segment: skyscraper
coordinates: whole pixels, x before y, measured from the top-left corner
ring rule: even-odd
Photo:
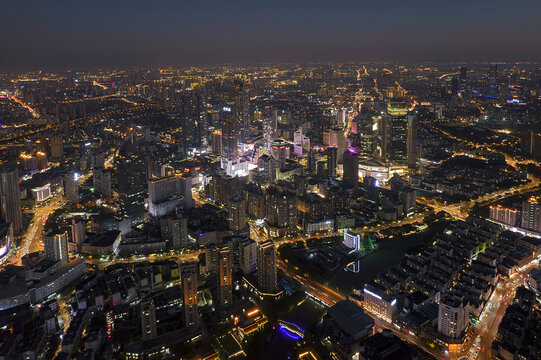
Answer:
[[[522,203],[522,220],[521,227],[525,229],[530,229],[536,231],[541,232],[541,205],[538,199],[532,197]]]
[[[496,64],[491,64],[489,68],[488,80],[489,90],[489,94],[494,97],[497,97],[499,94],[499,89],[497,77],[498,77],[498,65]]]
[[[70,172],[64,176],[63,183],[64,195],[69,205],[77,205],[79,202],[79,195],[78,178],[78,174],[75,172]]]
[[[16,235],[21,232],[23,228],[20,190],[17,165],[3,165],[0,170],[0,193],[1,213],[3,222],[12,224],[13,231]]]
[[[329,177],[334,178],[336,177],[337,159],[337,155],[338,149],[335,147],[331,147],[327,148],[327,168]]]
[[[76,244],[77,248],[77,251],[81,251],[85,237],[85,227],[83,221],[81,220],[72,219],[71,231],[72,237],[72,242]]]
[[[407,163],[410,168],[414,168],[417,166],[417,162],[419,157],[419,151],[417,141],[417,137],[418,123],[417,116],[413,115],[408,115],[407,120],[408,121],[407,128]]]
[[[44,248],[45,258],[55,262],[59,261],[63,264],[67,263],[69,259],[68,252],[68,231],[59,232],[55,232],[49,231],[44,237]]]
[[[345,187],[349,187],[353,189],[353,192],[357,192],[358,188],[359,174],[359,163],[358,154],[354,151],[355,150],[351,148],[343,154],[343,184]]]
[[[93,172],[93,185],[97,193],[102,197],[106,199],[112,198],[112,189],[111,176],[111,172],[102,168],[96,168]]]
[[[249,117],[249,101],[248,90],[247,85],[245,80],[235,79],[234,81],[235,103],[234,108],[235,112],[235,116],[240,129],[240,142],[243,143],[250,138],[251,133]]]
[[[228,216],[229,228],[233,231],[238,232],[244,230],[246,226],[246,204],[244,199],[241,195],[236,195],[231,198],[228,203]]]
[[[218,302],[221,309],[227,308],[231,304],[232,300],[232,258],[231,253],[228,247],[224,247],[219,250],[217,262],[218,269],[217,273],[218,277]]]
[[[157,337],[156,318],[156,313],[153,299],[147,301],[142,301],[140,305],[141,311],[141,318],[142,338],[143,340],[152,339]]]
[[[182,263],[180,269],[184,303],[184,308],[185,326],[191,330],[199,328],[199,317],[197,305],[198,301],[197,291],[198,281],[198,262]]]
[[[257,269],[257,275],[259,287],[262,292],[273,293],[277,290],[277,282],[276,259],[275,246],[271,239],[258,244]]]
[[[408,119],[407,121],[408,109],[406,103],[400,102],[387,103],[387,110],[384,118],[383,139],[383,155],[386,160],[393,164],[406,164],[407,160],[407,139]]]

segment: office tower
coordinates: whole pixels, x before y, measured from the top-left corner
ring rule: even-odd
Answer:
[[[332,128],[328,130],[323,131],[323,145],[330,147],[337,147],[337,154],[338,158],[337,159],[338,163],[340,163],[344,160],[342,159],[343,153],[346,149],[346,143],[344,135],[343,128],[338,126]]]
[[[326,149],[327,155],[327,169],[329,177],[334,178],[336,177],[337,173],[336,174],[337,166],[337,150],[339,150],[335,147],[330,147]]]
[[[532,197],[522,203],[522,220],[521,227],[525,229],[535,230],[533,231],[541,232],[541,205],[538,199]]]
[[[345,187],[352,188],[354,193],[358,191],[359,171],[359,163],[358,154],[351,148],[343,154],[343,186]]]
[[[218,303],[221,309],[226,308],[231,305],[232,299],[232,260],[231,253],[228,247],[224,247],[219,250],[217,262],[218,269],[217,273],[218,279],[217,286],[218,284]]]
[[[79,195],[78,178],[78,174],[75,172],[71,172],[65,175],[64,174],[63,183],[64,195],[69,205],[77,205],[79,202]]]
[[[208,192],[207,196],[217,203],[225,205],[227,204],[232,194],[234,194],[240,184],[238,178],[227,175],[222,172],[220,173],[216,173],[212,175],[212,178],[209,183]]]
[[[152,299],[147,301],[142,301],[140,305],[141,317],[142,339],[145,340],[152,339],[157,337],[156,318],[156,312],[154,302]]]
[[[408,121],[407,126],[407,163],[409,168],[416,168],[419,157],[419,151],[417,142],[417,138],[418,124],[417,116],[413,115],[408,115],[407,120]]]
[[[85,232],[85,225],[83,221],[81,220],[72,219],[71,229],[72,241],[74,243],[75,243],[77,247],[77,251],[80,252],[82,248],[85,238],[86,233]]]
[[[275,244],[269,240],[258,243],[257,271],[258,284],[261,292],[270,293],[274,293],[277,288],[277,278]]]
[[[467,315],[468,313],[461,299],[451,295],[445,295],[441,301],[438,308],[438,332],[451,339],[459,338],[465,330],[467,325]]]
[[[1,213],[3,222],[12,224],[13,231],[16,235],[21,232],[23,228],[21,202],[21,198],[18,173],[18,169],[16,165],[3,165],[0,169],[0,195]]]
[[[406,104],[402,102],[387,103],[387,110],[383,120],[384,125],[383,132],[383,157],[392,164],[406,164],[407,160],[407,141],[408,121],[407,117],[408,113],[408,108]]]
[[[272,236],[282,236],[290,234],[296,230],[297,224],[297,197],[295,193],[289,190],[282,189],[278,187],[272,186],[267,189],[266,194],[266,224],[273,229],[268,230]]]
[[[198,301],[197,291],[198,281],[198,262],[191,262],[189,263],[184,263],[180,265],[181,279],[183,292],[185,325],[188,329],[195,329],[199,327],[199,317],[197,305]]]
[[[289,148],[287,147],[287,143],[286,141],[282,139],[279,139],[272,142],[271,153],[273,157],[278,163],[280,169],[284,168],[286,164],[286,159],[288,158]]]
[[[59,136],[54,136],[49,139],[49,143],[50,149],[51,158],[55,160],[60,160],[63,158],[64,154],[63,143],[63,139],[61,135],[57,135]]]
[[[376,118],[371,119],[371,123],[360,126],[358,130],[359,142],[359,146],[360,150],[359,155],[366,158],[371,158],[376,154],[378,138],[378,123]]]
[[[489,68],[488,82],[489,86],[489,94],[494,97],[498,97],[499,93],[498,79],[498,65],[496,64],[492,64]]]
[[[232,197],[228,202],[227,206],[228,210],[228,221],[230,230],[237,232],[245,230],[246,226],[246,210],[245,201],[243,197],[237,194]]]
[[[234,82],[234,106],[236,121],[239,125],[240,131],[240,142],[245,143],[249,138],[251,134],[249,116],[249,98],[247,85],[245,80],[235,79]]]
[[[51,231],[44,235],[44,248],[45,258],[55,262],[60,261],[63,265],[69,261],[68,250],[68,231],[60,232],[53,232]]]
[[[111,176],[111,172],[102,168],[97,168],[93,170],[93,185],[97,193],[102,197],[106,199],[112,198],[112,189]]]

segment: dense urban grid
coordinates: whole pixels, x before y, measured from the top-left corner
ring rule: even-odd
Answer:
[[[340,63],[95,69],[0,74],[0,359],[353,359],[357,360],[470,359],[541,359],[541,182],[541,65],[537,63],[462,63]]]

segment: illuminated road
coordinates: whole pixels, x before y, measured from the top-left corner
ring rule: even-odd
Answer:
[[[44,220],[52,213],[63,205],[61,193],[56,193],[52,198],[47,201],[47,204],[38,206],[33,209],[34,216],[27,230],[22,239],[18,248],[10,253],[4,262],[4,265],[10,264],[21,265],[21,257],[29,253],[35,252],[43,249],[43,238],[42,234],[44,225]]]

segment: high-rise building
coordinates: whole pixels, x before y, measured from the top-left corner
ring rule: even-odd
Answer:
[[[327,155],[327,169],[329,177],[334,178],[337,176],[337,157],[338,149],[335,147],[330,147],[326,149]]]
[[[69,205],[77,205],[79,202],[79,197],[78,174],[75,172],[71,172],[66,174],[63,179],[63,183],[64,195]]]
[[[222,124],[222,128],[221,130],[222,134],[221,138],[222,152],[221,150],[223,161],[226,162],[236,162],[239,156],[238,145],[238,134],[239,130],[236,123],[232,121]]]
[[[21,232],[23,228],[22,216],[21,199],[18,172],[17,166],[13,165],[3,165],[0,169],[0,197],[1,213],[3,222],[12,224],[13,231],[16,235]]]
[[[142,339],[145,340],[152,339],[157,337],[156,316],[155,306],[153,300],[146,301],[142,301],[140,305],[141,311],[141,317]]]
[[[187,218],[182,216],[173,215],[160,218],[160,223],[163,237],[169,241],[170,248],[174,249],[178,249],[182,247],[187,245],[188,241],[187,232]]]
[[[44,235],[44,248],[45,258],[55,262],[60,261],[62,264],[66,264],[69,260],[68,251],[68,231],[58,232],[53,232],[51,231]]]
[[[232,258],[231,253],[228,247],[224,247],[219,250],[217,262],[218,269],[217,273],[218,279],[217,286],[218,284],[218,303],[221,309],[226,308],[230,306],[232,301]]]
[[[174,211],[181,204],[185,210],[193,207],[193,202],[191,190],[191,177],[179,175],[174,175],[158,179],[148,180],[148,202],[149,214],[154,217],[159,217]]]
[[[232,231],[237,232],[245,230],[246,226],[246,207],[245,200],[241,195],[236,195],[229,199],[227,206],[228,210],[228,219],[229,227]]]
[[[247,84],[245,80],[239,79],[235,79],[234,82],[234,107],[236,120],[239,125],[240,131],[240,142],[243,143],[250,138],[251,134],[249,114],[249,97]]]
[[[202,96],[194,90],[187,90],[185,94],[181,97],[180,108],[180,117],[182,130],[183,144],[187,147],[201,147],[202,139],[206,135],[205,120]]]
[[[459,89],[462,94],[463,94],[466,92],[467,88],[467,73],[468,71],[466,67],[460,67],[459,71],[460,71],[459,85]]]
[[[515,226],[517,223],[518,210],[503,207],[500,205],[491,205],[489,208],[489,215],[490,219],[512,226]],[[530,214],[526,214],[527,217]]]
[[[180,269],[184,303],[184,310],[185,326],[190,329],[197,329],[199,326],[199,317],[197,305],[198,303],[197,289],[198,285],[198,262],[182,263]]]
[[[61,135],[57,136],[54,136],[50,138],[49,143],[51,158],[55,160],[60,160],[64,157],[63,139]]]
[[[268,188],[266,192],[266,228],[269,234],[274,237],[287,235],[293,233],[297,227],[297,196],[294,192],[273,186]]]
[[[498,78],[498,65],[496,64],[491,64],[489,68],[488,80],[489,88],[489,94],[494,97],[498,97],[499,93]]]
[[[410,168],[414,168],[417,167],[417,163],[419,158],[419,150],[417,142],[417,138],[418,124],[417,116],[413,115],[408,115],[407,120],[408,121],[407,126],[407,163]]]
[[[461,337],[467,326],[467,316],[468,312],[462,300],[452,295],[445,295],[439,304],[438,315],[438,332],[451,339],[455,339]]]
[[[86,233],[85,232],[85,225],[83,221],[81,220],[72,219],[71,232],[72,241],[77,247],[77,251],[81,251],[85,238]]]
[[[269,240],[268,241],[260,242],[258,245],[257,268],[257,275],[260,291],[267,293],[274,293],[277,288],[277,280],[276,259],[275,244]]]
[[[343,185],[346,187],[352,188],[353,192],[357,192],[358,188],[359,174],[359,163],[358,154],[351,148],[345,152],[343,156]]]
[[[286,159],[288,158],[289,148],[287,147],[287,143],[285,140],[281,139],[277,139],[272,143],[271,152],[273,158],[277,160],[279,165],[280,169],[284,168],[286,164]]]
[[[106,199],[112,198],[112,189],[111,176],[111,172],[102,168],[97,168],[93,170],[93,185],[97,193],[102,197]]]
[[[233,272],[241,272],[246,275],[253,273],[257,270],[257,243],[253,240],[246,237],[234,236],[228,242],[228,246],[231,250],[233,261]]]
[[[408,108],[406,103],[402,102],[393,102],[387,104],[387,110],[383,120],[383,143],[382,145],[383,155],[385,159],[393,164],[406,164],[407,160],[407,147],[408,121],[407,117],[408,113]]]
[[[535,230],[533,231],[541,232],[541,205],[538,199],[532,197],[522,203],[522,218],[521,227],[525,229]]]

